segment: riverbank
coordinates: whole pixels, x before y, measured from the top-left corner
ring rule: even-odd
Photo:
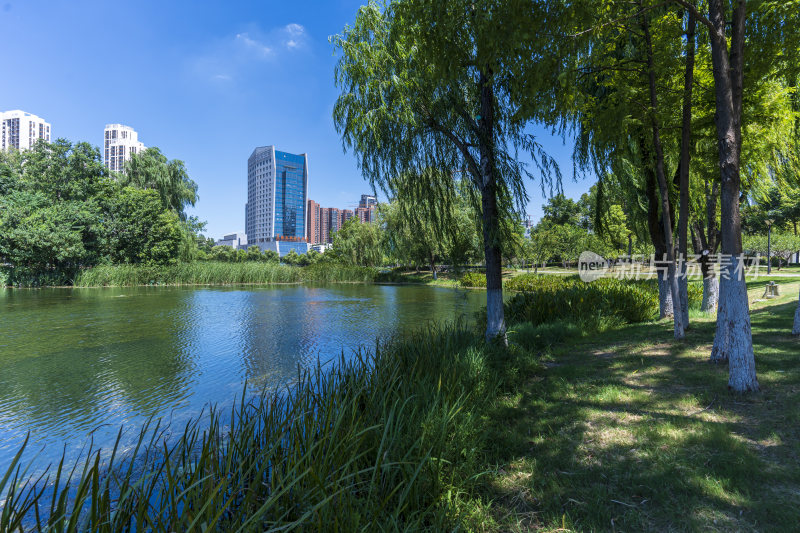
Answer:
[[[87,530],[101,523],[166,530],[190,530],[203,523],[210,530],[286,528],[358,530],[402,529],[504,531],[533,529],[560,530],[790,530],[799,519],[800,469],[795,459],[800,447],[800,371],[795,363],[800,343],[789,334],[800,284],[784,284],[780,299],[761,301],[762,284],[751,285],[750,294],[761,393],[741,398],[727,392],[727,367],[707,364],[714,328],[714,318],[695,313],[687,340],[673,342],[669,320],[620,326],[618,322],[552,323],[511,327],[508,348],[484,345],[481,333],[465,327],[423,330],[341,362],[334,372],[301,372],[295,393],[270,395],[234,410],[229,428],[217,412],[180,432],[168,452],[152,455],[152,445],[138,451],[144,481],[139,483],[122,469],[113,481],[93,458],[79,466],[71,490],[83,490],[83,499],[58,505],[54,516],[78,516],[77,508],[92,509],[81,516]],[[4,485],[22,496],[8,500],[0,530],[13,530],[17,511],[24,511],[26,488],[11,476]],[[40,501],[45,515],[53,498],[51,487]]]
[[[92,456],[78,470],[70,484],[56,491],[55,508],[50,508],[52,485],[45,496],[11,476],[0,492],[10,489],[0,530],[16,530],[30,502],[39,501],[41,516],[81,519],[83,529],[94,530],[103,524],[112,530],[130,528],[166,531],[214,530],[227,531],[278,528],[361,530],[412,529],[452,529],[460,520],[458,511],[483,464],[488,407],[509,378],[530,373],[533,354],[485,346],[479,333],[460,327],[424,330],[342,361],[331,371],[302,372],[289,393],[275,393],[234,409],[230,424],[216,412],[172,436],[168,449],[160,444],[159,430],[144,435],[137,451],[106,466]],[[58,498],[71,489],[75,497],[68,503]],[[137,464],[135,476],[126,466]],[[34,529],[51,527],[42,521]]]

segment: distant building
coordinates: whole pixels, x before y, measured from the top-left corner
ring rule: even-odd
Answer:
[[[27,112],[20,110],[12,110],[5,112],[0,112],[0,150],[7,151],[12,149],[21,150],[27,150],[32,148],[39,139],[49,142],[51,139],[51,125],[42,118]]]
[[[333,238],[333,234],[341,228],[342,222],[342,216],[340,208],[327,208],[328,214],[328,230],[326,234],[325,242],[332,242]]]
[[[256,245],[263,250],[269,249],[278,252],[282,257],[293,249],[299,253],[306,253],[308,249],[308,239],[306,231],[307,217],[308,158],[306,154],[292,154],[275,150],[274,146],[256,147],[248,160],[248,200],[246,206],[246,233],[252,245]]]
[[[358,208],[356,208],[355,213],[361,223],[371,223],[376,221],[377,200],[376,196],[372,195],[362,194],[360,199]]]
[[[322,207],[316,202],[308,199],[308,220],[307,224],[308,230],[307,236],[308,242],[312,244],[325,243],[332,243],[334,233],[340,229],[346,221],[354,217],[363,223],[370,223],[376,221],[377,200],[375,196],[369,195],[362,195],[358,207],[353,210],[349,209],[329,208]]]
[[[103,157],[104,164],[110,171],[120,172],[124,172],[124,163],[129,160],[133,154],[141,153],[146,149],[145,145],[138,140],[138,133],[132,128],[128,126],[120,124],[106,124],[104,131],[104,150]]]
[[[232,234],[224,235],[222,239],[216,241],[214,246],[229,246],[235,249],[246,249],[248,245],[247,235],[242,233],[234,233]]]
[[[306,228],[307,234],[307,241],[311,244],[313,244],[321,242],[320,227],[320,207],[318,203],[309,199],[307,202],[307,224]]]
[[[359,203],[359,207],[364,208],[373,207],[377,206],[378,202],[377,201],[377,197],[373,195],[362,194]]]

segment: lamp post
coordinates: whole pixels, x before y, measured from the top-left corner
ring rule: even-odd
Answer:
[[[768,243],[767,258],[768,262],[767,269],[767,275],[771,274],[771,230],[774,220],[772,219],[768,219],[764,222],[766,222],[768,229]]]

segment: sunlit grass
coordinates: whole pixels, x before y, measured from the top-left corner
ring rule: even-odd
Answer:
[[[652,531],[693,530],[736,531],[794,531],[800,520],[800,412],[800,368],[797,363],[800,341],[790,335],[799,284],[793,279],[781,279],[782,298],[759,302],[764,283],[750,283],[753,334],[761,393],[743,397],[727,391],[727,366],[710,364],[708,358],[715,326],[713,315],[692,313],[692,326],[685,341],[673,342],[670,320],[640,325],[627,325],[588,337],[575,335],[549,347],[543,355],[546,366],[508,398],[508,404],[497,404],[492,412],[492,456],[499,469],[484,480],[484,499],[493,502],[491,512],[496,524],[491,530]]]

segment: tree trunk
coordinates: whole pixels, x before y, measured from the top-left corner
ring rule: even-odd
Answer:
[[[659,304],[659,318],[661,319],[669,317],[674,317],[674,308],[671,287],[665,271],[659,268],[657,272]]]
[[[792,334],[795,336],[800,336],[800,300],[799,298],[797,308],[795,314]]]
[[[729,388],[738,392],[757,391],[759,387],[756,375],[746,283],[742,269],[737,268],[742,261],[741,222],[739,208],[740,182],[741,126],[744,36],[746,9],[744,0],[736,0],[733,14],[730,56],[727,47],[725,8],[723,0],[709,0],[709,19],[715,30],[709,32],[711,43],[716,105],[715,121],[717,129],[719,160],[721,176],[721,224],[723,263],[723,274],[720,283],[720,301],[714,350],[718,350],[717,357],[727,357],[729,364]],[[715,355],[712,349],[712,360]]]
[[[682,119],[681,149],[679,183],[679,204],[678,243],[680,267],[679,278],[679,292],[682,324],[685,330],[689,328],[688,280],[686,263],[688,256],[689,183],[689,179],[691,156],[691,128],[692,108],[693,74],[695,58],[695,41],[696,19],[692,14],[688,12],[687,30],[686,34],[687,40]]]
[[[482,71],[479,78],[480,100],[480,118],[479,122],[480,136],[480,158],[482,213],[482,224],[486,265],[487,319],[486,340],[490,341],[499,338],[503,344],[507,344],[502,291],[502,264],[496,178],[495,174],[494,145],[494,99],[491,74]]]
[[[703,282],[703,298],[701,308],[702,312],[716,312],[719,298],[719,280],[713,275],[710,277],[704,277]]]
[[[434,254],[430,252],[430,266],[433,280],[437,280],[437,275],[435,261]]]
[[[654,149],[656,158],[656,173],[661,197],[662,219],[668,266],[667,276],[672,297],[673,309],[674,337],[679,340],[685,336],[682,318],[680,295],[676,273],[676,266],[674,254],[674,245],[669,205],[669,191],[665,174],[663,149],[660,136],[660,127],[656,113],[658,108],[654,60],[647,14],[643,14],[641,18],[643,31],[647,48],[648,78],[649,85],[650,107]]]

